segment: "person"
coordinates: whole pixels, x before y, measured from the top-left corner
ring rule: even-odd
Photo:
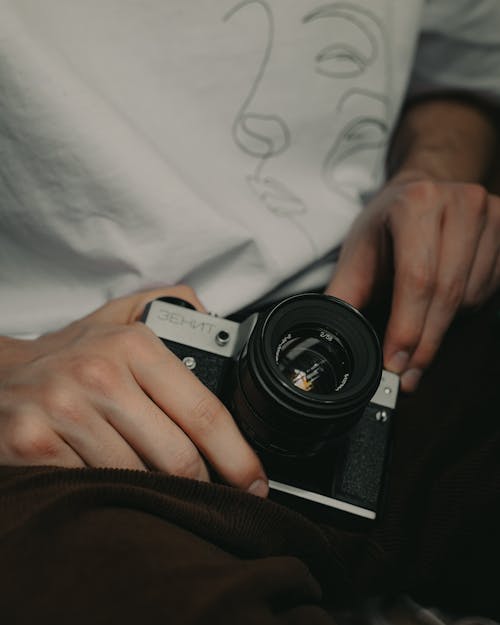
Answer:
[[[269,483],[260,460],[236,427],[227,409],[138,320],[146,303],[161,294],[180,296],[198,307],[226,315],[249,305],[259,306],[293,292],[321,287],[361,308],[368,304],[385,278],[393,281],[391,310],[384,341],[384,365],[399,374],[403,391],[415,391],[458,310],[490,300],[500,284],[500,198],[484,189],[497,146],[493,112],[500,90],[496,72],[498,8],[495,2],[359,3],[276,2],[254,1],[207,3],[98,4],[13,2],[2,1],[2,114],[2,331],[0,365],[0,460],[4,468],[2,507],[9,501],[2,532],[18,532],[23,544],[8,541],[2,559],[14,566],[21,552],[32,557],[31,585],[46,565],[43,549],[54,549],[65,590],[76,602],[78,581],[97,565],[81,546],[91,544],[103,555],[99,582],[110,591],[103,614],[112,608],[132,618],[131,604],[145,610],[148,596],[157,610],[161,590],[152,586],[153,571],[166,573],[157,562],[141,583],[134,571],[140,597],[112,605],[132,583],[117,575],[120,540],[132,547],[131,559],[138,569],[144,566],[144,538],[130,536],[130,522],[139,524],[141,537],[151,529],[134,505],[164,520],[170,537],[156,544],[180,563],[182,549],[171,551],[175,540],[202,560],[205,581],[212,562],[222,572],[213,579],[213,591],[238,569],[246,585],[267,566],[263,593],[279,605],[281,573],[267,560],[245,569],[234,557],[298,556],[322,579],[331,569],[318,554],[321,550],[344,566],[373,585],[369,556],[395,536],[394,515],[374,539],[331,534],[274,507],[208,482],[211,469],[227,484],[266,498]],[[43,517],[43,505],[65,509],[49,529],[63,537],[57,547],[40,539],[40,529],[26,537],[23,494],[36,487],[42,503],[25,522]],[[319,602],[316,582],[306,581],[304,565],[293,561],[301,595],[285,618],[324,623],[325,613],[305,604]],[[226,516],[265,525],[263,539],[221,521],[218,510]],[[307,541],[289,546],[272,526],[273,519],[311,541],[309,560]],[[100,491],[114,502],[109,517],[85,506],[85,487],[95,507]],[[74,497],[86,526],[68,520],[63,497]],[[226,614],[249,608],[248,622],[260,622],[232,583],[238,601]],[[56,606],[35,597],[32,605],[62,622]],[[78,562],[72,573],[58,561],[64,545]],[[120,534],[116,502],[132,510]],[[389,139],[391,143],[390,177],[383,182]],[[4,580],[7,597],[18,597],[11,580]],[[490,585],[470,596],[485,601]],[[410,100],[396,129],[405,93]],[[340,588],[349,576],[335,570]],[[190,560],[188,584],[198,572]],[[93,606],[101,597],[92,583]],[[209,611],[191,617],[208,622]]]

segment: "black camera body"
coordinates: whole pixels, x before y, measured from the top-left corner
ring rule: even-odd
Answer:
[[[341,300],[313,292],[287,298],[267,311],[251,315],[241,323],[196,311],[184,301],[167,297],[149,303],[141,319],[229,409],[244,435],[260,456],[270,480],[270,497],[318,519],[347,523],[349,527],[368,521],[375,521],[379,515],[383,498],[390,444],[391,421],[398,394],[398,376],[382,369],[381,349],[376,333],[360,312]]]

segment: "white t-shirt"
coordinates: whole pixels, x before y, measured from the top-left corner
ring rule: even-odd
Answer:
[[[418,92],[446,88],[469,89],[494,98],[500,93],[500,3],[496,0],[360,0],[353,1],[291,0],[0,0],[0,334],[35,334],[58,327],[94,309],[108,299],[146,287],[183,282],[193,286],[208,309],[224,315],[255,301],[300,273],[300,288],[311,288],[327,281],[331,259],[362,205],[362,198],[380,186],[388,139],[406,93],[419,34],[423,32],[411,88]]]

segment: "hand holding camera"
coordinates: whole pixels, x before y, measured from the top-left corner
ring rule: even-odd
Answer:
[[[3,340],[0,352],[0,463],[6,465],[48,465],[68,467],[110,467],[145,470],[152,469],[201,480],[209,480],[208,463],[231,485],[263,495],[267,495],[267,481],[261,463],[240,433],[227,409],[143,324],[135,322],[149,300],[168,294],[182,298],[203,309],[192,290],[187,287],[177,286],[113,300],[95,312],[59,331],[45,335],[33,341]]]

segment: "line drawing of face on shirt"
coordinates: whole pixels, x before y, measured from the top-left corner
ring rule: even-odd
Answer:
[[[241,20],[250,9],[259,11],[267,34],[261,60],[247,94],[233,121],[231,132],[234,142],[246,154],[256,159],[255,167],[247,177],[251,189],[268,210],[278,216],[289,218],[299,225],[298,218],[307,214],[313,200],[304,189],[293,188],[297,183],[295,173],[305,158],[316,171],[316,181],[326,192],[340,194],[351,200],[357,196],[353,178],[353,163],[363,161],[369,170],[380,166],[380,156],[388,141],[390,106],[388,96],[391,92],[387,29],[383,21],[372,11],[354,2],[332,2],[311,8],[300,16],[304,37],[314,39],[315,58],[294,59],[296,73],[295,92],[285,92],[277,101],[275,85],[268,85],[278,74],[275,67],[286,61],[275,45],[280,24],[268,0],[241,0],[223,16],[223,21],[228,22],[238,14]],[[312,116],[319,114],[321,121],[308,137],[303,129],[300,137],[291,135],[295,116],[304,119],[304,106],[311,117],[310,129],[314,129],[315,121]]]

